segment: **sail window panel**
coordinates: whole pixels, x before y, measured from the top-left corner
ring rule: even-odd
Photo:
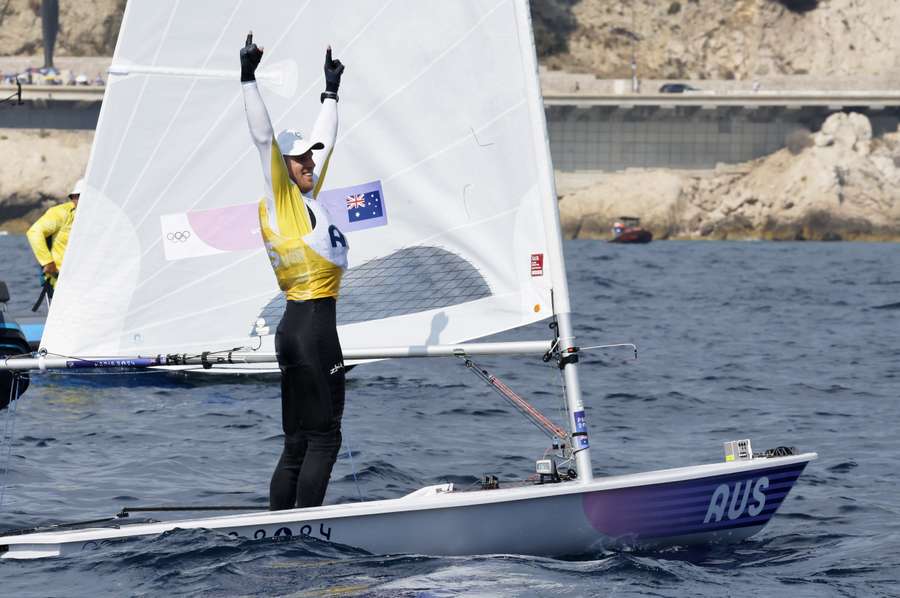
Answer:
[[[444,307],[489,296],[491,290],[476,268],[458,256],[437,247],[415,247],[401,250],[394,254],[350,270],[344,278],[338,317],[339,324],[346,324],[407,314],[439,307]],[[393,268],[403,273],[398,276],[389,273]],[[386,263],[390,263],[392,268],[381,268]]]

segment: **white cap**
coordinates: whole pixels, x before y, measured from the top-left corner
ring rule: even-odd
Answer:
[[[69,194],[70,199],[74,195],[79,195],[83,193],[85,185],[85,180],[82,178],[77,181],[72,189]]]
[[[313,142],[305,137],[299,130],[289,129],[285,129],[278,133],[276,140],[282,155],[295,156],[301,155],[312,149],[318,150],[324,148],[323,142]]]

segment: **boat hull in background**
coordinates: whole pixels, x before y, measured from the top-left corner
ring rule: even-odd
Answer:
[[[0,305],[0,359],[25,354],[30,351],[27,340],[21,326],[15,321],[6,318]],[[18,399],[29,386],[30,378],[28,373],[5,370],[0,370],[0,410],[5,409],[11,401]]]
[[[706,465],[603,478],[584,485],[572,482],[464,492],[451,491],[450,486],[431,486],[397,499],[208,518],[0,537],[2,558],[22,559],[66,555],[99,548],[106,542],[154,536],[176,529],[212,529],[232,536],[261,539],[301,536],[342,544],[377,554],[415,553],[432,555],[519,554],[546,556],[572,556],[620,548],[654,548],[740,541],[760,531],[772,517],[809,461],[816,458],[815,452],[801,455]]]
[[[643,244],[651,242],[653,237],[651,232],[644,229],[626,229],[626,230],[608,241],[612,243],[626,243]]]

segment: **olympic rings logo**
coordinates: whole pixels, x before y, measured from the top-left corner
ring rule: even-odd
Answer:
[[[169,241],[176,242],[185,242],[189,239],[191,235],[189,231],[179,231],[174,233],[169,233],[165,236]]]

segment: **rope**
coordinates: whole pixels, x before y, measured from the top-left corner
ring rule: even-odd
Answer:
[[[501,381],[470,359],[465,359],[465,365],[495,390],[499,394],[505,398],[530,421],[543,432],[554,439],[564,440],[568,438],[566,431],[561,427],[555,424],[541,412],[535,408]]]
[[[566,421],[568,421],[569,414],[567,400],[567,389],[563,370],[554,366],[558,376],[561,392],[559,396],[560,403],[559,404],[559,417]]]
[[[351,470],[354,481],[359,499],[361,502],[365,500],[363,493],[362,493],[357,474],[357,472],[353,458],[353,453],[351,445],[350,446],[349,436],[344,433],[343,438],[347,444],[348,450],[348,454],[351,466]]]
[[[603,349],[623,347],[628,347],[632,349],[634,354],[634,359],[637,359],[638,355],[638,351],[636,346],[632,343],[618,343],[616,344],[598,345],[583,347],[578,348],[579,351],[585,351],[597,349]]]
[[[21,83],[17,81],[17,91],[13,93],[8,97],[3,99],[1,103],[9,103],[15,105],[22,105],[23,103],[21,97]],[[17,101],[15,102],[12,101],[13,98],[17,98]]]
[[[497,378],[492,376],[491,383],[505,396],[514,402],[532,418],[538,422],[548,431],[560,439],[564,439],[567,435],[565,430],[555,424],[545,416]]]
[[[257,505],[217,505],[189,506],[162,506],[130,507],[124,507],[116,516],[116,518],[127,518],[129,513],[140,512],[179,512],[202,511],[256,511],[265,510],[265,507],[261,507]]]
[[[0,509],[2,509],[3,502],[7,485],[7,475],[11,459],[11,455],[15,429],[15,416],[17,409],[19,395],[18,391],[19,387],[20,375],[13,371],[13,382],[10,388],[10,400],[7,406],[7,414],[2,441],[0,441],[0,451],[2,451],[3,443],[8,441],[8,446],[2,461],[2,474],[0,474],[0,503]]]

